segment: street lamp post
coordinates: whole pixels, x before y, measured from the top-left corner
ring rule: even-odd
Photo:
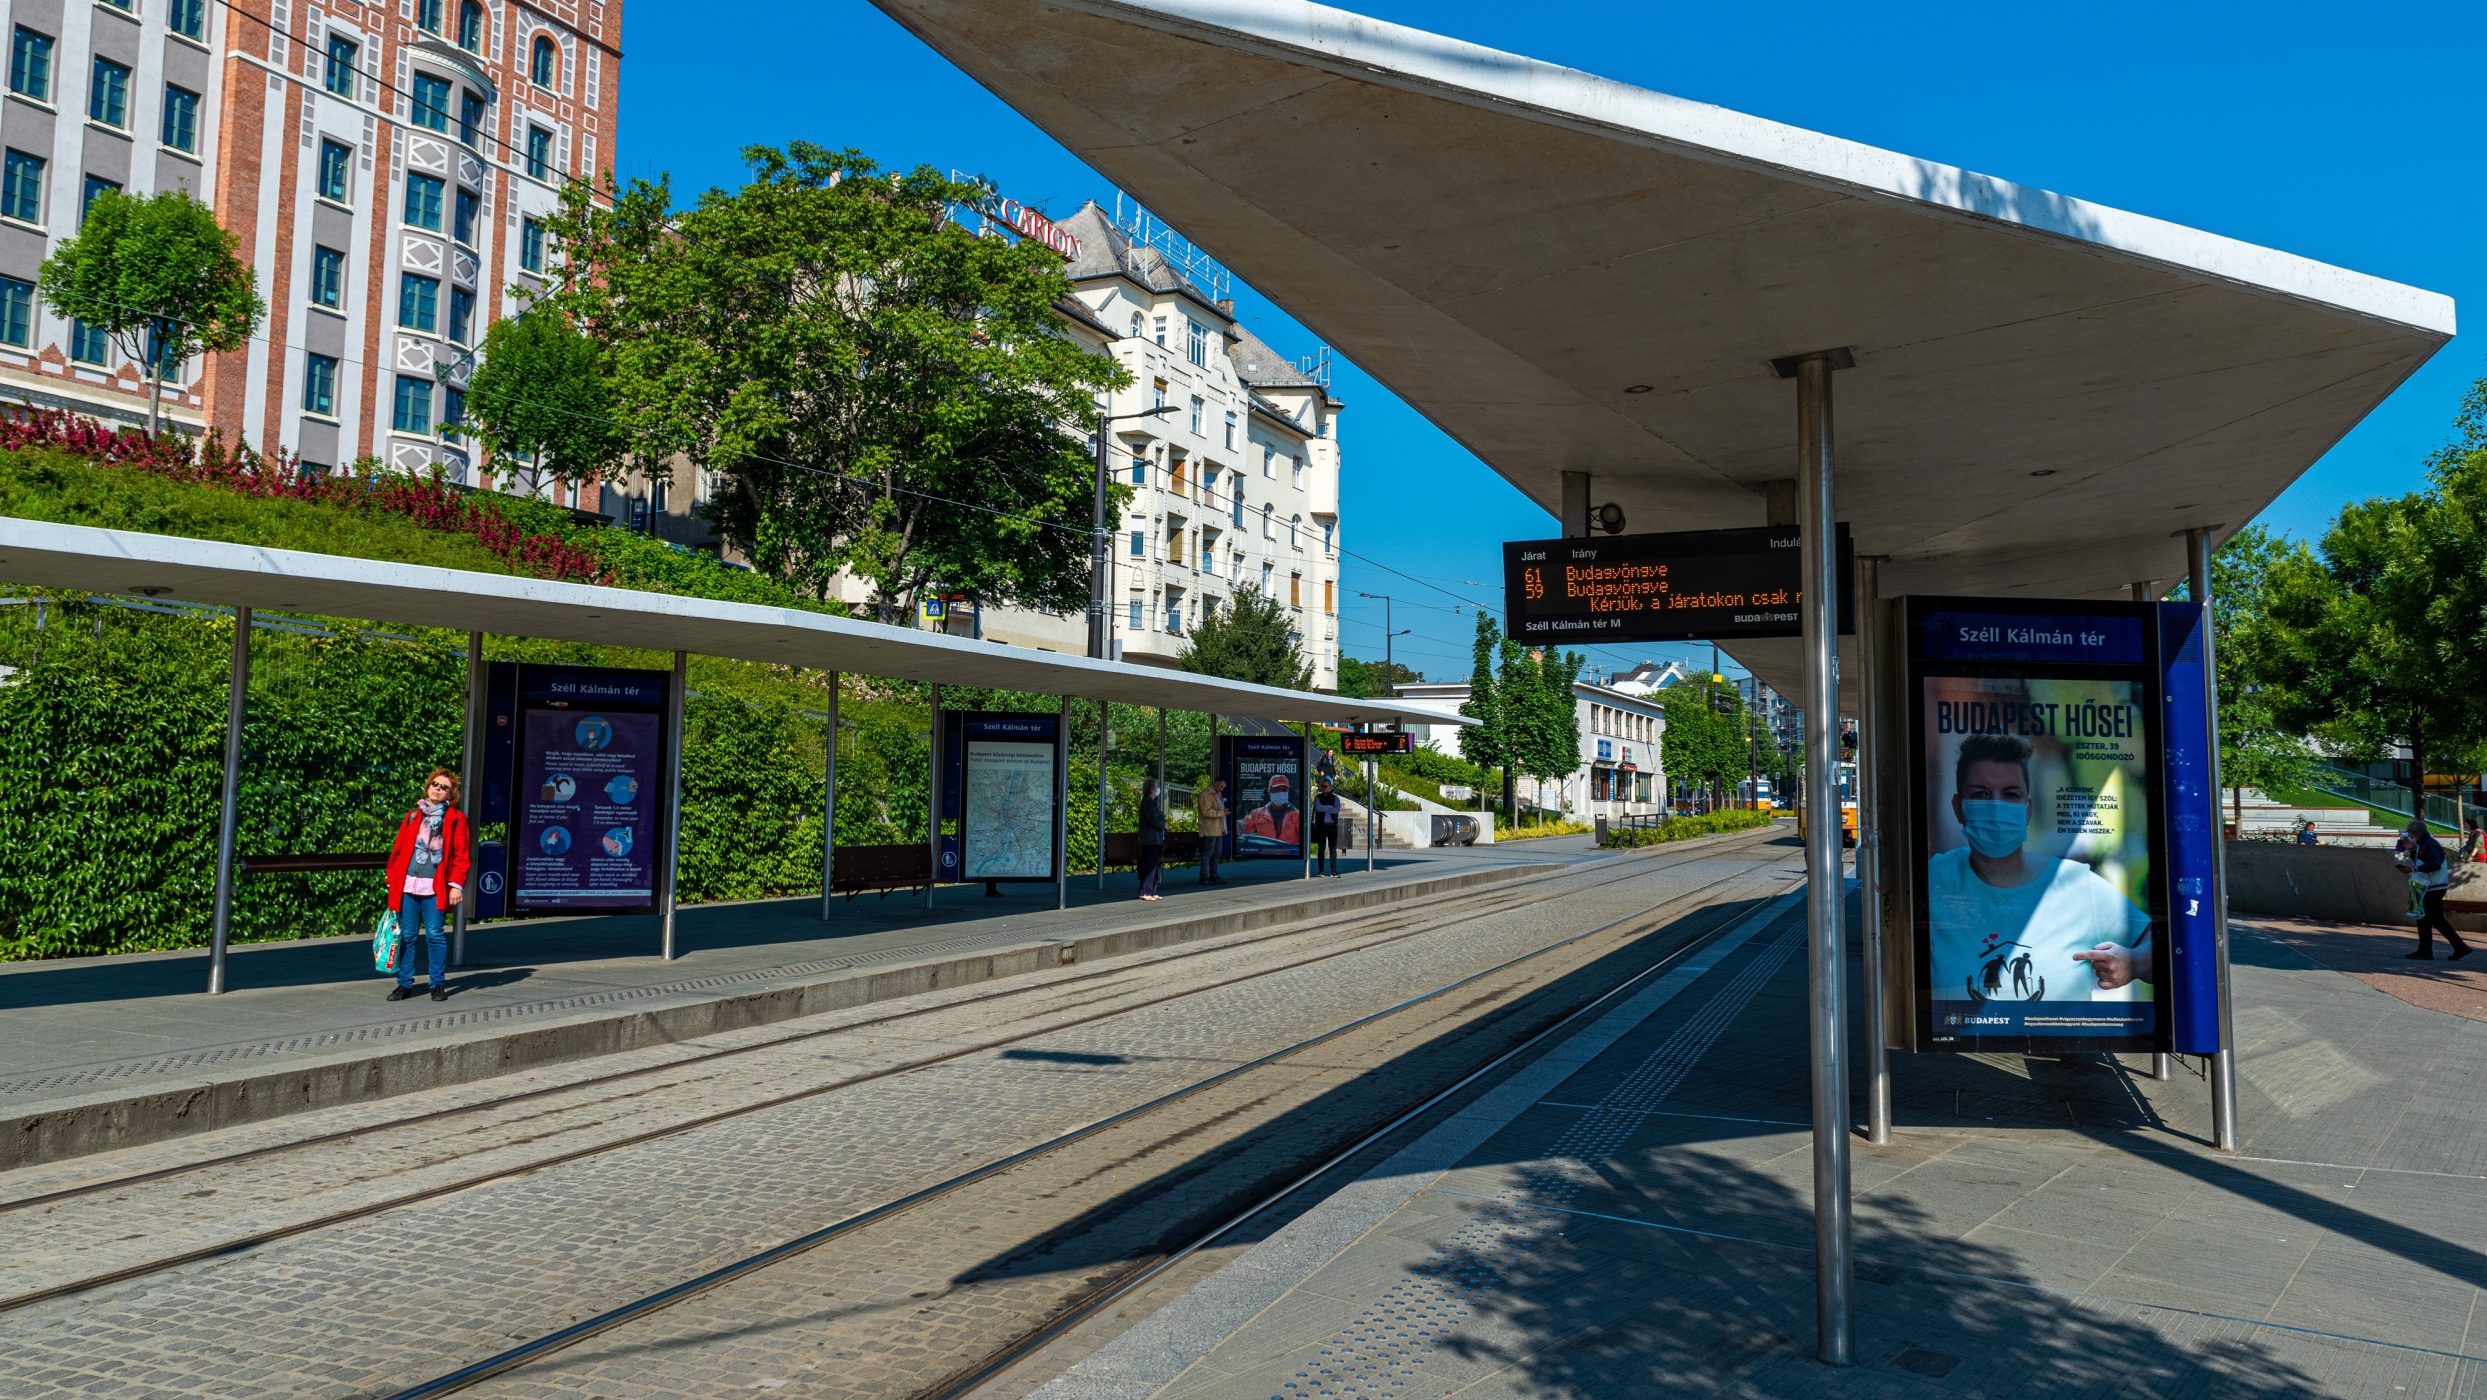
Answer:
[[[1102,660],[1109,650],[1107,605],[1110,582],[1111,552],[1106,520],[1111,433],[1110,426],[1113,422],[1159,416],[1173,411],[1173,404],[1165,404],[1146,410],[1116,415],[1099,412],[1096,433],[1096,453],[1092,519],[1092,580],[1088,624],[1087,655]]]
[[[1385,659],[1383,683],[1395,698],[1395,671],[1393,645],[1396,636],[1407,633],[1392,631],[1391,596],[1360,592],[1357,597],[1368,600],[1377,599],[1385,603]],[[1366,765],[1367,783],[1366,791],[1368,835],[1377,810],[1376,780],[1378,769],[1377,761],[1368,760]]]

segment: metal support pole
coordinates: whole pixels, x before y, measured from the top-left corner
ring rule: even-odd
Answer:
[[[1068,750],[1071,697],[1066,693],[1060,699],[1060,724],[1056,744],[1057,790],[1054,853],[1058,910],[1067,910]],[[1102,868],[1102,840],[1100,840],[1099,855]]]
[[[1865,1013],[1866,1141],[1877,1146],[1890,1144],[1892,1129],[1890,1062],[1885,1037],[1887,998],[1883,959],[1886,930],[1879,812],[1881,782],[1879,741],[1883,722],[1878,698],[1879,557],[1859,557],[1856,578],[1859,731],[1858,753],[1860,830],[1856,859],[1863,925],[1861,972]]]
[[[1312,794],[1300,791],[1295,798],[1299,817],[1300,852],[1302,859],[1302,879],[1309,880],[1312,876],[1313,845],[1312,836],[1312,815],[1308,800]],[[1305,781],[1303,785],[1309,789],[1313,772],[1311,722],[1301,722],[1301,757],[1300,769]]]
[[[2217,984],[2219,1052],[2213,1056],[2210,1068],[2214,1146],[2225,1153],[2238,1150],[2235,1068],[2236,1048],[2231,993],[2229,924],[2224,836],[2215,836],[2210,899],[2215,921],[2215,960]],[[2218,743],[2219,693],[2212,605],[2210,529],[2199,527],[2185,531],[2189,558],[2189,599],[2202,610],[2202,662],[2209,734],[2209,791],[2215,804],[2221,800],[2223,778],[2219,766]],[[2218,814],[2213,812],[2212,832],[2219,833]]]
[[[836,804],[837,761],[840,730],[840,699],[842,688],[842,674],[832,670],[828,676],[828,690],[825,727],[823,877],[821,916],[824,923],[830,919],[834,870],[834,821]]]
[[[935,890],[938,883],[942,794],[942,686],[937,682],[931,686],[931,723],[928,768],[930,776],[928,814],[928,876],[925,888],[925,908],[932,910]]]
[[[474,828],[480,789],[476,767],[481,741],[482,710],[484,706],[485,674],[482,632],[472,631],[468,643],[467,710],[459,769],[459,783],[470,834]],[[468,916],[476,896],[472,871],[453,913],[448,964],[453,967],[464,967]]]
[[[1832,359],[1816,353],[1798,361],[1799,521],[1802,560],[1801,611],[1805,661],[1808,824],[1806,846],[1815,1213],[1818,1359],[1842,1367],[1853,1363],[1853,1340],[1846,1003],[1844,984],[1842,829],[1838,791],[1837,556],[1834,534]]]
[[[1096,425],[1095,472],[1092,511],[1092,573],[1088,623],[1087,656],[1102,659],[1106,653],[1108,567],[1110,556],[1106,519],[1111,417],[1100,407]]]
[[[687,653],[676,650],[667,698],[667,818],[663,877],[662,930],[662,959],[671,961],[677,957],[677,921],[680,831],[682,812],[682,753],[685,738],[684,713],[687,696]]]
[[[2152,1053],[2149,1073],[2152,1078],[2161,1081],[2171,1080],[2173,1076],[2172,1056],[2166,1052]],[[2154,601],[2157,591],[2157,580],[2135,582],[2131,586],[2132,601],[2147,603]]]
[[[1101,892],[1105,889],[1107,864],[1105,856],[1108,834],[1108,816],[1109,794],[1108,771],[1110,736],[1110,701],[1101,699],[1097,702],[1099,723],[1097,794],[1097,887]]]
[[[1370,875],[1376,868],[1376,850],[1379,815],[1377,784],[1377,762],[1369,758],[1365,764],[1367,808],[1366,839],[1367,869]]]
[[[250,667],[251,607],[240,607],[234,613],[235,630],[231,648],[228,707],[220,797],[220,811],[213,890],[208,994],[221,994],[225,989],[237,833],[239,776],[242,760],[242,741]]]

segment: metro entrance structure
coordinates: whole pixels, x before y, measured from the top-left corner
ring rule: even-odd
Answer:
[[[1872,599],[1935,593],[2057,598],[2147,597],[2181,574],[2206,606],[2211,550],[2263,508],[2452,336],[2448,298],[2229,239],[1295,0],[874,0],[887,12],[1345,353],[1579,535],[1609,506],[1638,531],[1799,525],[1805,552],[1802,639],[1732,642],[1731,654],[1806,708],[1807,806],[1832,811],[1837,715],[1860,714],[1868,791],[1899,755],[1861,677],[1874,638],[1837,641],[1827,621],[1836,579],[1829,524],[1847,522],[1856,544],[1861,621]],[[1849,1362],[1848,1110],[1838,825],[1815,821],[1808,846],[1819,1356]],[[2235,1145],[2232,1039],[2212,1066],[2218,1146]],[[1868,1066],[1868,1139],[1889,1140],[1888,1078],[1877,1049]],[[1865,967],[1873,978],[1884,903],[1868,876]],[[1876,859],[1870,821],[1858,868]]]

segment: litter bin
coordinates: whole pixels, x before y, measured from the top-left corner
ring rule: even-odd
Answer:
[[[1608,817],[1603,814],[1599,814],[1594,817],[1595,844],[1601,848],[1606,844],[1608,829]]]

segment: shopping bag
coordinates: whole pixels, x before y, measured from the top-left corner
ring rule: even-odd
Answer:
[[[375,970],[381,973],[393,973],[397,971],[400,954],[400,931],[398,914],[393,910],[387,910],[381,915],[374,929],[372,941],[372,953]]]
[[[2415,922],[2423,919],[2425,897],[2431,887],[2424,878],[2413,878],[2408,881],[2407,890],[2407,916]]]

